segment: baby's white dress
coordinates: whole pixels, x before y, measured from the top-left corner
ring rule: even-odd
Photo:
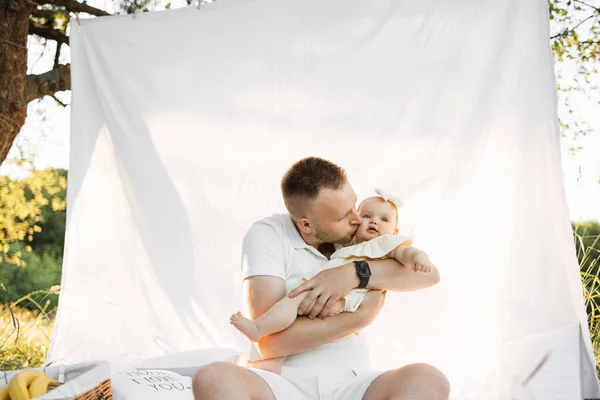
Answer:
[[[330,259],[323,267],[303,279],[309,280],[323,270],[330,269],[346,264],[356,260],[362,260],[366,261],[386,258],[387,254],[400,245],[409,247],[411,244],[411,240],[405,236],[391,235],[383,235],[373,239],[347,247],[340,248],[331,255]],[[355,312],[362,302],[369,289],[354,289],[344,297],[345,301],[343,312]]]

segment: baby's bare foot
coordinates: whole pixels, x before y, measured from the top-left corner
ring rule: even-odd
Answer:
[[[232,315],[230,319],[230,323],[234,326],[247,337],[250,341],[254,342],[258,342],[263,336],[260,330],[255,322],[248,319],[242,316],[243,315],[239,312]]]

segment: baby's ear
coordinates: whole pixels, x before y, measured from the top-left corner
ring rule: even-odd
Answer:
[[[397,235],[399,231],[398,228],[396,228],[393,233],[393,235]]]

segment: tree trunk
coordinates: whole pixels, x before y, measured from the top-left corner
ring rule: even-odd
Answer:
[[[26,91],[27,79],[27,40],[29,25],[29,18],[34,8],[34,3],[28,0],[0,0],[0,163],[5,160],[13,142],[25,122],[27,107]]]

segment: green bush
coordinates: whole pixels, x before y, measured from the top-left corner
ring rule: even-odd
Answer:
[[[0,281],[0,304],[9,304],[32,292],[47,290],[60,284],[66,219],[66,186],[67,170],[53,168],[37,171],[32,171],[31,175],[21,180],[0,177],[1,190],[0,211]],[[20,305],[31,310],[39,310],[35,296]],[[49,307],[55,308],[58,300],[58,294],[52,294],[43,300],[50,301]]]
[[[13,179],[0,175],[0,261],[22,267],[24,262],[23,255],[34,250],[40,251],[46,247],[51,247],[56,251],[61,251],[64,241],[64,212],[66,205],[66,170],[48,168],[44,170],[33,170],[28,177],[21,179]],[[42,234],[44,223],[48,232]]]
[[[3,288],[0,288],[0,304],[9,304],[16,301],[30,293],[39,291],[47,290],[60,285],[61,280],[62,262],[62,254],[56,252],[53,248],[40,251],[23,252],[22,259],[25,263],[25,266],[18,266],[10,263],[0,262],[0,282],[3,282]],[[50,308],[56,308],[58,300],[58,294],[52,294],[46,299],[50,301]],[[34,298],[30,301],[25,302],[21,305],[31,310],[39,308],[32,302],[37,300]],[[14,246],[23,246],[23,244],[13,245]]]

